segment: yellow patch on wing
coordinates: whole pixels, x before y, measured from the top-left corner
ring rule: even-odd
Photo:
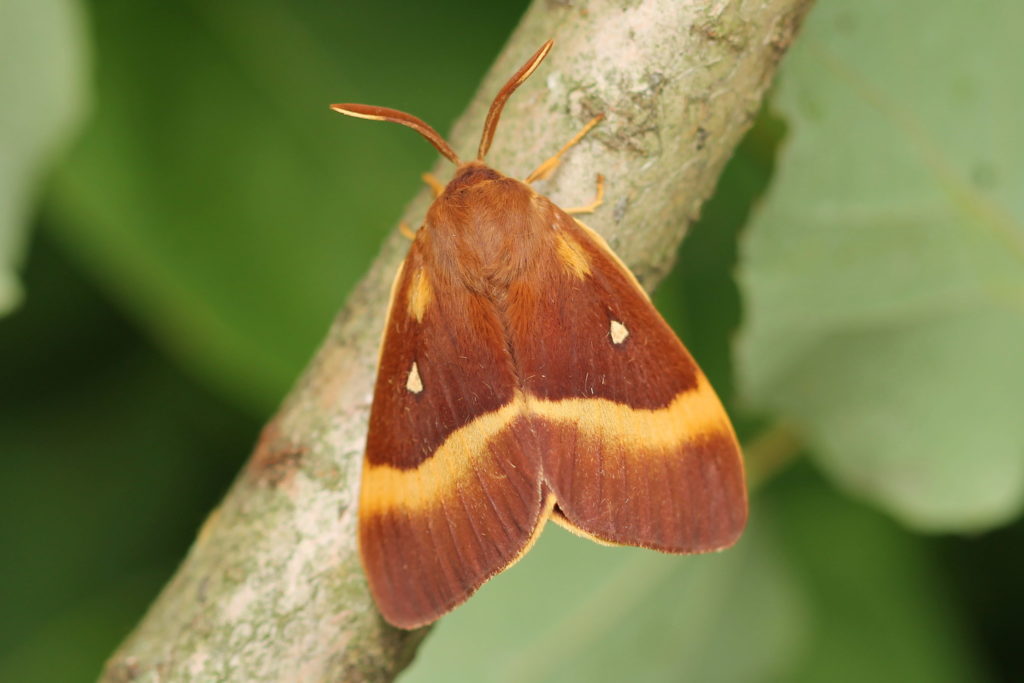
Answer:
[[[487,442],[510,425],[524,410],[524,401],[518,393],[514,399],[501,408],[484,414],[451,433],[441,446],[426,460],[416,468],[404,470],[387,465],[365,464],[362,476],[360,509],[363,514],[371,514],[400,508],[412,511],[430,508],[445,498],[447,492],[458,488],[461,479],[474,476],[477,459],[487,456]]]
[[[721,403],[705,377],[701,373],[696,388],[680,393],[665,409],[637,409],[605,399],[585,398],[554,400],[528,399],[528,413],[558,423],[570,423],[586,436],[606,443],[621,445],[626,452],[641,443],[645,450],[675,454],[674,446],[708,435],[732,431],[731,424]]]
[[[416,468],[402,470],[388,465],[366,465],[363,471],[360,508],[363,514],[372,514],[401,509],[412,512],[434,507],[476,474],[481,459],[488,456],[488,441],[510,426],[516,418],[525,415],[539,417],[554,423],[569,423],[587,438],[621,446],[626,453],[642,445],[645,452],[662,453],[677,458],[681,444],[715,434],[732,434],[732,428],[724,409],[707,380],[701,374],[697,387],[679,394],[667,407],[659,409],[637,409],[605,399],[577,399],[545,400],[519,394],[503,407],[480,416],[452,433],[436,451]]]
[[[556,236],[557,244],[557,253],[559,258],[568,271],[577,278],[582,280],[591,273],[591,268],[585,253],[575,242],[572,238],[563,233]]]
[[[408,309],[409,313],[417,322],[421,322],[426,310],[430,303],[432,298],[432,288],[428,277],[424,268],[421,267],[413,274],[408,297]]]
[[[602,236],[577,218],[573,218],[574,222],[582,231],[584,235],[588,238],[607,256],[619,267],[629,280],[644,297],[645,299],[650,300],[648,293],[641,285],[632,272],[611,248]]]

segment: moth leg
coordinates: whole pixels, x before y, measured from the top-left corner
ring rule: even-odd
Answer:
[[[438,180],[433,174],[427,172],[420,175],[422,179],[430,188],[433,192],[435,198],[439,197],[443,192],[446,186]]]
[[[445,186],[432,173],[426,172],[421,174],[421,179],[430,187],[436,199],[444,190]],[[400,232],[407,238],[411,240],[415,239],[416,233],[407,222],[402,221],[399,226]]]
[[[605,179],[603,175],[598,173],[596,183],[596,193],[594,199],[589,203],[582,206],[565,209],[562,210],[569,215],[593,213],[604,201],[604,193]]]
[[[405,221],[401,221],[399,225],[399,229],[402,235],[411,241],[415,239],[416,233]]]
[[[592,119],[567,143],[553,156],[544,162],[526,177],[525,182],[530,183],[548,178],[561,162],[561,158],[570,148],[576,144],[593,128],[604,118],[604,114],[599,114]]]

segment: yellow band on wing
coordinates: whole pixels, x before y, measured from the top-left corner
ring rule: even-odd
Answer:
[[[500,409],[482,415],[451,434],[432,456],[413,469],[404,470],[387,465],[365,464],[362,479],[361,514],[371,514],[400,509],[408,511],[422,510],[438,504],[466,478],[473,476],[479,460],[488,454],[487,442],[505,429],[519,416],[534,416],[556,423],[569,423],[586,438],[621,446],[625,452],[634,449],[649,453],[678,454],[678,446],[705,436],[724,433],[732,435],[732,428],[724,409],[707,380],[701,375],[695,388],[681,393],[665,408],[649,410],[637,409],[604,399],[580,399],[544,400],[517,394],[515,398]]]
[[[697,386],[690,390],[682,392],[667,406],[661,409],[635,409],[623,404],[604,399],[566,399],[553,401],[528,398],[528,414],[548,419],[553,422],[569,423],[576,426],[585,436],[602,442],[662,451],[708,434],[731,430],[730,422],[717,396],[704,376],[699,374]]]
[[[510,402],[501,408],[484,414],[451,433],[441,446],[426,460],[414,469],[400,469],[387,465],[372,465],[364,462],[360,495],[360,509],[362,514],[398,509],[417,510],[433,506],[449,490],[458,486],[459,480],[472,472],[477,459],[485,455],[487,442],[510,425],[515,418],[522,414],[524,405],[521,395],[517,394]]]

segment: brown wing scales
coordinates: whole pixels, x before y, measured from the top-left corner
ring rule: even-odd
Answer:
[[[464,289],[436,280],[439,276],[415,243],[396,284],[384,339],[367,445],[360,498],[360,548],[369,583],[380,610],[391,623],[410,629],[430,622],[463,601],[487,579],[517,560],[531,542],[548,513],[533,433],[522,416],[523,404],[501,324],[492,305]]]
[[[654,548],[672,552],[702,552],[732,545],[745,525],[747,509],[742,463],[736,439],[725,411],[695,362],[628,272],[597,235],[556,209],[558,227],[577,257],[558,256],[558,246],[535,272],[535,291],[542,292],[521,309],[509,310],[514,345],[533,431],[537,435],[544,479],[555,495],[562,524],[601,541]],[[535,320],[533,327],[514,322],[526,314]]]

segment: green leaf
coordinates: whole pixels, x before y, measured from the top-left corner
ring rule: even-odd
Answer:
[[[0,681],[94,681],[102,663],[136,622],[192,544],[200,522],[224,495],[258,429],[257,421],[244,419],[185,377],[138,334],[54,248],[46,229],[37,238],[24,277],[31,298],[0,325],[0,358],[18,360],[0,365],[0,544],[5,561],[0,564]]]
[[[112,650],[138,618],[141,610],[152,598],[166,577],[164,572],[151,571],[137,575],[122,576],[115,582],[78,601],[65,605],[38,630],[19,634],[22,639],[7,644],[0,658],[0,680],[30,682],[95,680]]]
[[[674,680],[717,681],[769,680],[792,666],[804,625],[799,593],[786,566],[763,535],[750,529],[737,548],[718,554],[687,558],[632,548],[608,548],[550,527],[520,564],[486,585],[477,595],[438,625],[401,681],[405,683],[463,680],[491,683],[662,681]]]
[[[429,145],[407,130],[342,117],[327,108],[334,101],[360,101],[409,109],[443,130],[468,99],[518,8],[504,5],[472,30],[459,31],[459,23],[475,20],[462,6],[410,8],[398,23],[389,4],[290,3],[283,0],[256,0],[244,3],[148,3],[114,0],[93,5],[97,40],[98,105],[96,115],[55,186],[55,227],[62,246],[70,250],[151,334],[202,379],[257,414],[271,409],[300,371],[327,330],[331,320],[408,200],[422,186],[418,176],[436,155]],[[418,55],[437,48],[437,35],[460,36],[459,50],[444,51],[444,70],[431,73]],[[388,26],[388,45],[378,45],[370,26]]]
[[[53,158],[84,111],[87,67],[85,30],[76,0],[4,0],[0,5],[0,43],[3,47],[3,57],[0,61],[0,179],[0,315],[6,314],[21,301],[21,289],[17,274],[26,246],[26,233],[32,216],[39,183]]]
[[[843,487],[877,502],[906,523],[925,529],[974,530],[1004,522],[1020,510],[1024,488],[1024,310],[1024,140],[1024,83],[1016,73],[1024,54],[1017,32],[1024,23],[1024,6],[1012,3],[935,4],[917,0],[901,3],[873,0],[855,3],[821,3],[785,61],[774,105],[789,125],[790,135],[780,151],[775,181],[743,244],[740,275],[747,319],[738,347],[739,379],[751,404],[798,426],[810,443],[818,463]]]
[[[786,559],[808,609],[807,620],[809,626],[797,665],[779,680],[812,683],[902,683],[906,681],[928,681],[932,683],[982,682],[988,679],[967,635],[946,578],[937,566],[934,545],[898,527],[893,521],[839,495],[805,466],[788,473],[764,492],[762,512],[768,519],[781,555]]]

